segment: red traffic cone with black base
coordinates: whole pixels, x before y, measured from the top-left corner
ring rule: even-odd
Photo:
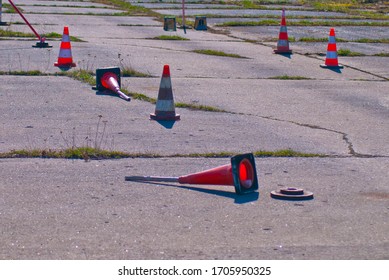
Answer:
[[[320,67],[324,68],[337,69],[343,68],[343,65],[339,65],[338,62],[337,48],[336,43],[335,30],[336,29],[332,28],[330,30],[328,46],[327,47],[327,52],[326,57],[325,64],[321,64]]]
[[[173,182],[183,184],[219,185],[234,185],[236,194],[245,194],[255,192],[258,188],[258,183],[254,156],[250,153],[246,154],[237,155],[231,158],[231,164],[221,166],[211,169],[196,173],[178,177],[141,176],[126,176],[124,180],[128,181],[153,182]]]
[[[72,56],[70,39],[69,32],[69,30],[67,26],[65,26],[64,29],[61,43],[60,48],[60,50],[57,62],[54,63],[54,66],[58,67],[62,70],[64,71],[68,70],[73,67],[76,67],[76,65],[73,61]]]
[[[96,87],[92,88],[99,91],[106,91],[108,90],[115,93],[119,95],[119,97],[127,101],[131,101],[131,98],[122,92],[120,88],[120,68],[118,67],[110,67],[106,68],[101,68],[96,70]]]
[[[282,12],[281,26],[280,27],[279,38],[277,44],[277,49],[274,50],[274,53],[279,54],[290,54],[293,52],[292,51],[289,47],[289,42],[286,23],[285,9],[283,9]]]
[[[164,65],[163,72],[161,80],[160,85],[157,102],[156,101],[156,106],[155,113],[150,113],[150,119],[160,121],[173,121],[180,120],[180,115],[175,113],[175,108],[171,81],[169,65]]]

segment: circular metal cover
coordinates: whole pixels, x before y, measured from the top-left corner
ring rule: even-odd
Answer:
[[[288,187],[290,188],[282,188],[278,191],[272,191],[271,193],[271,197],[276,199],[289,200],[308,200],[313,199],[313,194],[314,193],[305,191],[302,189]]]

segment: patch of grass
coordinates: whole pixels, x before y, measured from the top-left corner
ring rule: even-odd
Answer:
[[[381,21],[377,22],[365,21],[356,22],[358,21],[319,21],[301,20],[299,21],[290,21],[286,24],[289,26],[327,26],[331,27],[338,26],[389,26],[389,22]],[[243,26],[279,26],[279,20],[272,20],[268,19],[268,20],[241,22],[243,21],[232,21],[216,24],[216,26],[226,27]]]
[[[153,77],[149,74],[143,73],[136,70],[130,67],[125,67],[121,69],[121,73],[122,77]]]
[[[148,102],[154,104],[156,103],[157,99],[149,97],[146,95],[140,93],[130,92],[126,91],[128,90],[123,89],[122,92],[123,92],[127,95],[133,98],[134,99],[143,101]]]
[[[212,112],[226,112],[226,111],[215,107],[204,105],[193,104],[187,103],[177,102],[176,104],[175,102],[175,107],[180,108],[185,108],[193,110],[205,111]]]
[[[389,53],[376,53],[378,54],[374,54],[374,56],[385,57],[389,57]]]
[[[56,75],[65,76],[70,77],[77,80],[88,84],[92,86],[95,86],[96,84],[96,80],[94,76],[94,73],[91,71],[80,69],[78,70],[66,72],[57,72]]]
[[[24,38],[28,38],[32,37],[35,38],[36,36],[35,34],[31,33],[18,32],[9,30],[4,30],[0,29],[0,37],[10,37],[14,38],[15,37]],[[62,38],[62,34],[54,33],[56,32],[53,32],[49,33],[39,35],[41,36],[41,37],[53,39],[54,38]],[[74,36],[70,36],[71,41],[76,42],[86,42]]]
[[[112,159],[126,158],[130,156],[126,153],[115,151],[110,151],[88,147],[81,147],[77,148],[70,148],[62,150],[41,149],[23,150],[13,150],[9,152],[5,153],[0,153],[0,158],[52,158],[75,159],[93,160]]]
[[[341,56],[365,56],[365,54],[357,52],[354,52],[348,49],[339,49],[338,51],[338,55]]]
[[[254,156],[259,157],[324,157],[326,156],[322,154],[304,153],[298,152],[291,149],[282,149],[284,150],[270,151],[262,151],[262,150],[254,152]]]
[[[309,80],[311,79],[306,77],[300,76],[292,76],[284,75],[282,76],[277,76],[271,77],[268,79],[272,79],[287,80]]]
[[[32,70],[28,71],[0,71],[0,75],[7,75],[24,76],[44,76],[49,75],[37,70]]]
[[[360,38],[362,39],[353,40],[353,42],[362,43],[383,43],[388,44],[389,42],[389,38],[374,39],[364,38]]]
[[[125,10],[127,15],[138,16],[153,16],[160,17],[160,14],[157,13],[149,9],[139,6],[131,5],[130,3],[123,0],[93,0],[92,2],[105,4],[107,5],[114,6],[123,10]]]
[[[21,150],[13,150],[9,152],[4,152],[0,153],[0,158],[44,158],[67,159],[82,159],[86,161],[93,160],[115,159],[130,158],[179,158],[177,157],[186,158],[225,158],[234,156],[237,153],[224,151],[220,152],[204,153],[177,154],[165,155],[150,153],[131,153],[116,151],[111,151],[89,147],[79,147],[77,148],[69,148],[61,150],[43,149]],[[252,153],[256,157],[326,157],[326,155],[321,154],[303,153],[291,150],[292,149],[283,149],[285,150],[267,151],[260,150]]]
[[[0,37],[19,37],[23,38],[36,37],[33,33],[15,32],[17,31],[6,30],[0,29]]]
[[[160,36],[154,37],[151,39],[160,40],[183,40],[187,41],[190,39],[179,36],[175,35],[162,35]]]
[[[242,0],[241,3],[242,7],[245,9],[259,9],[264,7],[259,5],[255,2],[259,2],[258,1],[248,0]]]
[[[49,38],[53,39],[54,38],[62,39],[62,34],[56,33],[57,32],[52,32],[50,33],[46,33],[41,35],[41,37]],[[70,36],[70,40],[73,42],[86,42],[74,36]]]
[[[247,58],[242,56],[241,56],[237,54],[226,53],[221,51],[212,50],[208,49],[202,49],[198,50],[194,50],[193,52],[200,54],[210,55],[217,56],[231,57],[236,58]]]

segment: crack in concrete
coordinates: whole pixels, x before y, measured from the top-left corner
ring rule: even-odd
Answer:
[[[358,153],[354,148],[352,141],[349,139],[349,135],[347,133],[323,127],[316,125],[309,124],[296,122],[297,121],[285,120],[276,118],[268,116],[260,116],[252,114],[248,114],[238,113],[241,115],[250,115],[269,120],[277,121],[286,123],[290,123],[296,125],[309,128],[312,129],[317,129],[334,133],[342,135],[342,139],[345,143],[347,145],[348,153],[351,157],[364,158],[389,158],[389,156],[383,155],[375,155]],[[337,157],[343,157],[341,156],[334,156]]]

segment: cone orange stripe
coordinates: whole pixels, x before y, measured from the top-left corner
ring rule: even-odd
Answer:
[[[225,185],[234,185],[231,165],[226,165],[218,167],[212,169],[192,174],[184,176],[179,177],[179,183],[184,184],[190,184]]]
[[[279,39],[282,40],[288,40],[288,34],[283,32],[279,34]]]

